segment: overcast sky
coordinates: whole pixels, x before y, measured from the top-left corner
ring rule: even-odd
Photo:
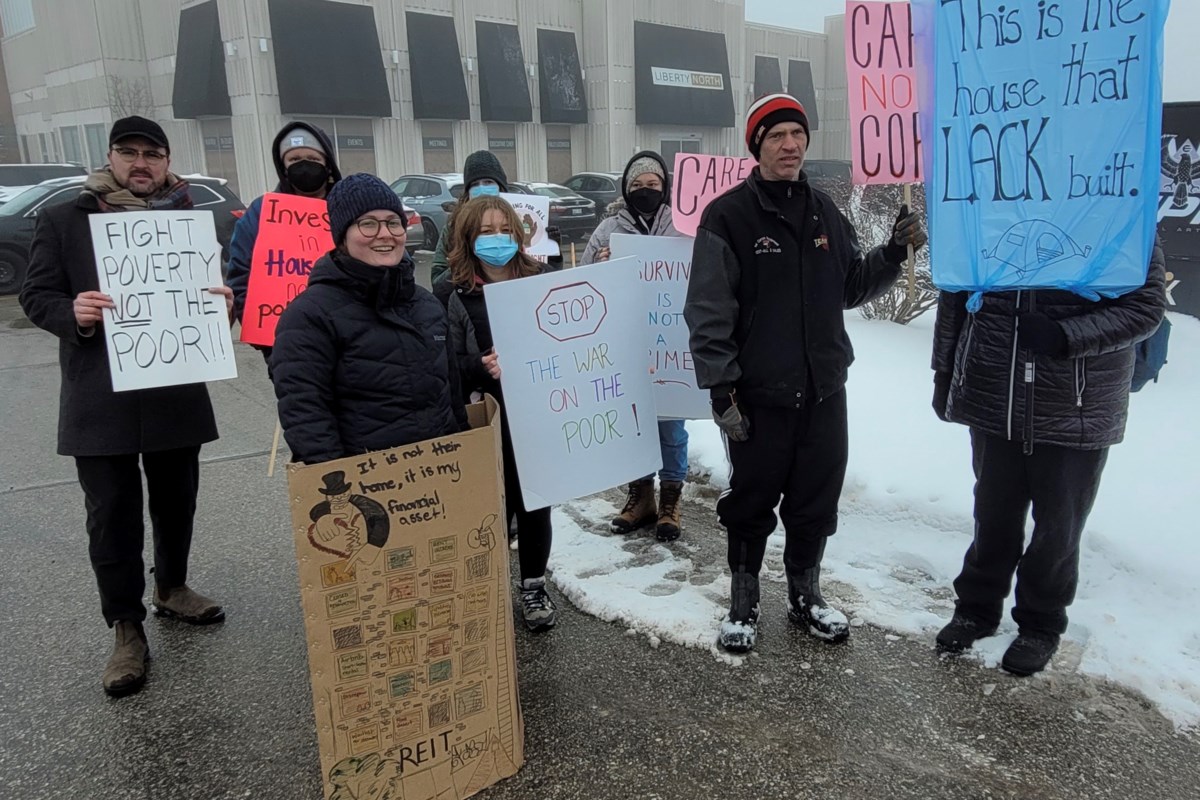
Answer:
[[[1195,0],[1172,0],[1171,12],[1167,23],[1164,97],[1166,101],[1200,100],[1200,50],[1188,33],[1200,30],[1200,3]],[[844,13],[845,0],[746,0],[746,18],[750,21],[823,32],[825,15]]]

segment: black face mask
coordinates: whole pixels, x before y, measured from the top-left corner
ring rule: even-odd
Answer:
[[[330,171],[326,166],[314,161],[302,160],[287,167],[285,174],[288,181],[297,191],[308,193],[315,192],[327,183],[330,176]]]
[[[648,216],[656,213],[663,203],[664,197],[663,191],[650,188],[640,188],[628,193],[628,198],[631,205],[638,213]]]

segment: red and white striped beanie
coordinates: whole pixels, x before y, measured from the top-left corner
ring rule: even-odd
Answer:
[[[795,98],[783,92],[764,96],[756,101],[749,109],[747,117],[746,142],[752,156],[757,160],[760,155],[761,145],[768,131],[776,125],[783,122],[797,122],[803,126],[806,136],[810,136],[809,124],[803,105]]]

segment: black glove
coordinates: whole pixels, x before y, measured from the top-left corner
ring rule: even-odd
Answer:
[[[555,226],[548,226],[545,231],[548,238],[559,245],[559,254],[556,256],[551,256],[547,257],[547,268],[551,271],[561,271],[564,265],[563,252],[561,241],[561,231],[559,227]]]
[[[907,248],[911,244],[915,251],[919,250],[927,243],[928,239],[917,213],[911,211],[906,203],[900,208],[893,230],[893,235],[887,246],[889,259],[895,262],[902,262],[907,259]]]
[[[1068,342],[1063,327],[1044,313],[1020,313],[1018,320],[1018,345],[1039,355],[1054,357],[1066,357]]]
[[[952,372],[935,371],[934,382],[935,387],[932,404],[933,409],[940,420],[947,421],[947,408],[952,378]]]
[[[750,426],[750,420],[742,414],[736,400],[736,393],[713,389],[710,393],[714,421],[731,442],[747,442]]]

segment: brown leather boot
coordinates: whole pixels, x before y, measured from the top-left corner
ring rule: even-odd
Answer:
[[[680,507],[683,482],[679,481],[663,481],[660,486],[657,523],[656,528],[656,536],[659,541],[668,542],[678,539],[681,533],[681,516]]]
[[[628,485],[628,495],[626,503],[620,514],[611,521],[611,528],[614,533],[626,534],[650,524],[657,518],[657,512],[654,494],[654,483],[653,478],[636,480]]]
[[[118,697],[135,693],[145,685],[149,651],[143,627],[140,622],[120,620],[114,624],[115,644],[113,652],[105,668],[102,679],[103,688],[108,695]]]
[[[218,603],[184,586],[168,590],[156,587],[154,592],[153,603],[155,614],[161,616],[174,617],[191,624],[201,625],[224,621],[225,611]]]

